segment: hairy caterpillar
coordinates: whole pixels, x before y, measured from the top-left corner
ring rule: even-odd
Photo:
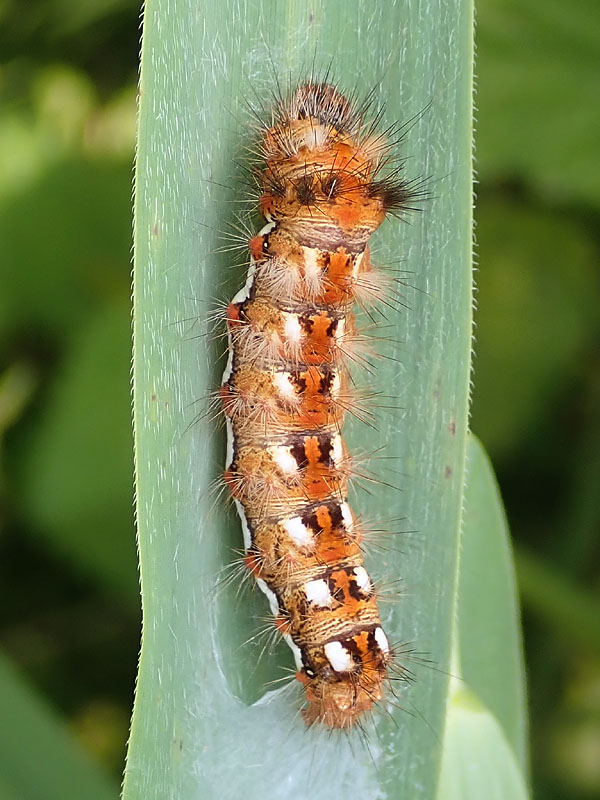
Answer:
[[[401,166],[388,170],[395,131],[377,132],[381,114],[373,110],[372,95],[362,102],[344,96],[331,83],[313,81],[298,85],[288,100],[279,99],[262,131],[259,210],[268,224],[249,242],[251,260],[246,283],[227,308],[229,358],[220,392],[227,420],[228,450],[225,476],[243,524],[247,566],[270,601],[276,625],[292,649],[308,703],[302,712],[308,725],[318,721],[332,728],[348,728],[381,700],[393,655],[380,621],[375,590],[363,565],[361,526],[347,503],[347,486],[353,465],[339,431],[353,394],[347,360],[360,361],[361,334],[354,329],[353,302],[378,303],[385,287],[370,263],[368,240],[389,212],[405,212],[419,192],[401,176]]]

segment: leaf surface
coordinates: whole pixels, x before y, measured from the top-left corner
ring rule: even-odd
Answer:
[[[135,406],[138,515],[144,621],[139,680],[125,784],[124,800],[264,797],[321,799],[348,792],[366,797],[432,798],[439,778],[450,665],[451,625],[456,591],[465,461],[471,331],[471,169],[472,5],[466,0],[419,2],[228,2],[202,5],[186,1],[150,0],[146,6],[142,60],[135,228]],[[376,328],[384,355],[367,379],[383,396],[376,430],[352,421],[344,427],[351,453],[375,452],[368,467],[384,483],[370,482],[350,499],[356,511],[379,527],[403,531],[368,560],[369,569],[383,583],[401,580],[402,598],[382,607],[383,626],[417,679],[413,687],[402,685],[363,736],[333,736],[318,727],[306,731],[299,716],[298,684],[265,693],[265,683],[293,666],[286,646],[262,658],[263,641],[254,639],[267,606],[259,592],[249,597],[223,581],[223,569],[243,543],[238,522],[211,488],[224,463],[224,431],[208,415],[189,427],[221,380],[223,342],[203,335],[215,298],[228,300],[245,280],[223,237],[247,202],[236,164],[256,141],[245,104],[269,106],[272,90],[329,67],[343,89],[374,94],[386,107],[386,123],[410,120],[402,146],[408,178],[428,177],[432,198],[405,224],[389,219],[374,237],[374,260],[401,271],[403,304]],[[410,650],[425,652],[436,668],[430,669]]]

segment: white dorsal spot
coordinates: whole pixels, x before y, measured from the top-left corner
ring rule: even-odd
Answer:
[[[349,506],[346,502],[342,502],[340,506],[341,515],[346,529],[349,533],[352,529],[353,525],[353,518],[351,510]]]
[[[321,579],[306,582],[304,589],[308,601],[319,606],[326,607],[330,605],[332,598],[327,582]]]
[[[342,439],[340,435],[336,434],[337,435],[333,436],[331,441],[332,449],[331,453],[332,455],[332,459],[336,467],[341,467],[343,463],[344,455]]]
[[[359,567],[354,568],[354,573],[357,585],[362,591],[366,593],[370,593],[372,589],[372,585],[368,574],[365,568],[361,566],[357,566]]]
[[[364,257],[364,250],[363,253],[358,254],[355,260],[353,267],[352,273],[354,280],[359,276],[362,261]]]
[[[353,670],[354,663],[351,655],[345,646],[340,641],[333,641],[325,644],[324,647],[325,654],[332,668],[337,672],[349,672]]]
[[[389,653],[389,644],[386,636],[382,628],[379,627],[375,629],[374,634],[375,639],[381,651],[385,654]]]
[[[334,373],[331,387],[330,392],[331,396],[335,398],[339,397],[341,390],[341,378],[339,372],[336,370]]]
[[[287,401],[292,402],[296,400],[296,393],[290,379],[289,373],[285,372],[276,372],[274,376],[274,383],[281,397]]]
[[[314,540],[313,534],[311,532],[298,516],[283,521],[283,526],[286,531],[295,544],[299,546],[304,547],[311,545]]]
[[[317,251],[313,248],[306,247],[302,247],[304,258],[304,265],[305,273],[307,278],[313,278],[320,275],[320,270],[317,263]]]
[[[298,466],[296,460],[291,453],[289,447],[274,447],[272,450],[272,455],[275,462],[285,474],[293,474],[298,471]]]
[[[288,341],[294,343],[298,343],[302,337],[302,329],[297,315],[289,312],[286,317],[284,329],[285,329],[285,336]]]

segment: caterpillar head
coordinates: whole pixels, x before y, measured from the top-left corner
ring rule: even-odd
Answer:
[[[384,135],[378,129],[381,115],[372,93],[360,102],[356,96],[346,97],[335,87],[325,82],[309,82],[298,87],[289,102],[281,101],[269,122],[264,127],[261,154],[267,168],[257,169],[255,175],[260,194],[259,209],[265,218],[287,225],[298,240],[315,241],[317,246],[332,250],[341,245],[349,246],[355,251],[360,251],[388,213],[402,214],[413,209],[413,203],[428,197],[421,181],[406,181],[403,172],[404,162],[396,158],[392,152],[401,132],[394,138],[394,126]]]

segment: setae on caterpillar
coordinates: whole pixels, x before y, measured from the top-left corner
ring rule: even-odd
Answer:
[[[394,656],[381,625],[376,593],[363,564],[361,526],[346,500],[352,462],[340,433],[352,393],[347,361],[360,362],[361,335],[354,329],[353,302],[375,305],[384,299],[385,286],[370,264],[368,240],[388,214],[410,211],[410,201],[422,195],[416,186],[403,179],[400,166],[386,174],[397,129],[378,132],[381,114],[373,109],[373,95],[362,102],[344,96],[331,83],[313,81],[298,85],[288,100],[278,99],[269,124],[263,124],[260,152],[262,167],[257,173],[260,212],[268,224],[249,242],[251,258],[246,284],[227,307],[229,357],[220,392],[227,421],[228,450],[225,477],[243,524],[246,564],[269,600],[275,623],[294,653],[298,679],[304,686],[307,704],[302,713],[307,724],[319,722],[331,728],[350,728],[381,699]]]

